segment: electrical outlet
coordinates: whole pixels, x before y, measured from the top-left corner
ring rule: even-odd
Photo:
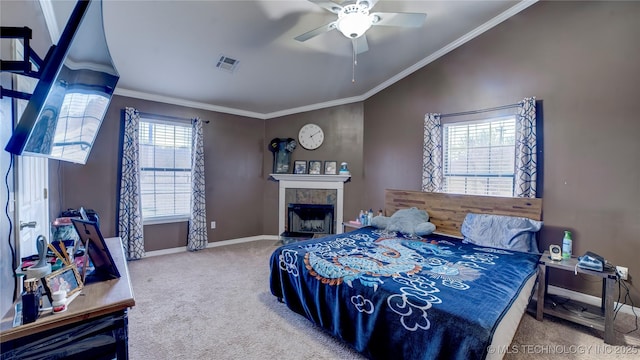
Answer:
[[[216,223],[215,221],[211,221],[211,229],[215,229],[216,227]]]
[[[622,280],[627,280],[628,276],[628,267],[616,266],[616,271]]]

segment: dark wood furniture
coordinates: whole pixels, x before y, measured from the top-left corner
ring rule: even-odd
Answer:
[[[615,271],[606,269],[602,272],[583,269],[576,267],[578,260],[574,257],[557,261],[551,260],[549,251],[547,249],[543,254],[539,262],[538,282],[537,305],[536,317],[538,321],[543,321],[543,317],[545,313],[583,325],[591,327],[604,332],[604,342],[608,344],[613,344],[615,339],[613,324],[614,300],[614,286],[616,282],[616,276]],[[580,314],[570,311],[562,307],[553,304],[545,303],[548,285],[548,268],[557,269],[565,271],[575,272],[601,278],[603,282],[602,287],[602,299],[601,306],[599,307],[572,300],[574,302],[580,305],[585,311]]]
[[[363,227],[363,225],[359,223],[357,224],[351,223],[347,221],[348,222],[342,222],[343,232],[351,231]],[[351,229],[352,230],[347,230],[347,228]]]
[[[95,358],[128,359],[128,308],[135,306],[135,301],[123,249],[120,238],[109,238],[105,240],[121,276],[121,278],[88,284],[83,288],[81,293],[69,304],[66,312],[54,314],[41,312],[40,317],[34,322],[13,327],[14,309],[10,310],[2,319],[0,326],[0,338],[2,350],[2,359],[16,359],[24,356],[26,352],[34,349],[65,355],[57,358],[74,357]],[[69,334],[73,334],[78,337],[69,341]],[[82,348],[86,348],[84,352],[75,353]],[[51,346],[43,346],[45,340]],[[37,352],[31,355],[38,356]]]

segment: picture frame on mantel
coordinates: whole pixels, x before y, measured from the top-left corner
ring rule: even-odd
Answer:
[[[316,160],[310,160],[309,162],[309,166],[308,173],[311,175],[319,175],[321,174],[322,166],[322,161]]]
[[[336,175],[337,173],[337,161],[325,161],[324,164],[324,174],[327,175]]]
[[[304,160],[297,160],[295,161],[294,162],[294,169],[293,173],[296,174],[306,174],[307,170],[307,162]]]

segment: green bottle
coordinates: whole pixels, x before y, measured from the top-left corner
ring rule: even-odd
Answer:
[[[562,244],[562,257],[563,259],[567,259],[571,258],[572,254],[572,243],[571,232],[569,231],[564,231],[564,236]]]

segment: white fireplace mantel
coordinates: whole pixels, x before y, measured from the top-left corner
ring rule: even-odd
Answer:
[[[337,191],[336,201],[335,218],[336,223],[335,230],[336,234],[342,233],[343,212],[344,192],[344,183],[350,179],[351,175],[320,175],[298,174],[270,174],[271,178],[279,182],[279,221],[278,234],[282,234],[285,230],[285,224],[286,208],[285,199],[286,189],[328,189]]]

